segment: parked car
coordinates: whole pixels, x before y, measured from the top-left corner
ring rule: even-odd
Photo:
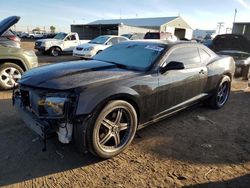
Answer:
[[[202,41],[203,44],[209,48],[211,48],[213,44],[213,40],[209,39],[207,40]]]
[[[250,65],[250,42],[248,39],[241,35],[229,34],[225,34],[223,35],[218,35],[215,37],[210,45],[210,48],[215,52],[220,55],[228,55],[233,57],[236,63],[235,77],[241,75],[242,69],[243,66]]]
[[[21,41],[19,37],[14,34],[14,32],[13,32],[9,29],[3,33],[0,37],[0,44],[3,44],[7,46],[11,46],[13,47],[20,48],[20,41]]]
[[[20,48],[13,47],[9,45],[2,43],[0,43],[0,89],[9,89],[13,88],[20,78],[24,71],[28,70],[37,66],[38,65],[37,58],[37,57],[33,51],[27,51]],[[19,21],[20,17],[14,16],[5,19],[0,22],[0,35],[1,35],[5,32],[13,25]]]
[[[107,48],[111,46],[119,43],[125,41],[130,40],[125,37],[112,35],[103,35],[94,39],[87,43],[77,46],[73,51],[73,56],[83,58],[91,58],[95,55],[99,53]]]
[[[36,41],[35,44],[35,49],[45,54],[46,53],[48,53],[53,56],[58,56],[62,54],[63,53],[72,53],[73,49],[77,46],[81,44],[83,44],[89,42],[89,40],[80,40],[78,34],[76,33],[66,33],[60,32],[62,33],[58,33],[53,39],[41,39]]]
[[[29,38],[29,33],[27,32],[21,32],[19,36],[21,38]]]
[[[44,38],[45,33],[29,33],[27,37],[27,38],[34,39],[40,39]]]
[[[215,109],[223,108],[229,97],[232,77],[235,64],[232,57],[220,57],[202,44],[187,42],[170,43],[166,41],[126,41],[113,46],[94,56],[92,60],[61,63],[40,67],[25,73],[19,83],[19,89],[14,92],[14,101],[20,115],[29,127],[45,140],[48,133],[57,131],[59,141],[63,143],[69,143],[73,138],[77,147],[82,151],[86,148],[95,155],[104,158],[110,158],[120,153],[131,143],[137,130],[170,115],[195,103],[204,101]]]
[[[56,33],[47,33],[45,34],[44,34],[43,38],[49,39],[53,38],[58,34]]]
[[[129,33],[131,34],[126,34],[120,35],[127,38],[131,40],[137,40],[144,39],[145,35],[145,33]]]
[[[144,39],[155,39],[166,40],[174,42],[178,40],[178,38],[171,33],[167,32],[147,32],[144,37]]]

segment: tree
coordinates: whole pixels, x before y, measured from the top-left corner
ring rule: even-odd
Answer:
[[[55,33],[56,27],[54,26],[50,26],[50,29],[51,33]]]

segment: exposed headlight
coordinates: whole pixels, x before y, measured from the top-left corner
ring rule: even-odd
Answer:
[[[85,48],[84,51],[90,51],[94,49],[94,47],[87,47],[89,48]]]
[[[40,99],[38,102],[39,115],[42,116],[56,117],[61,116],[64,114],[65,105],[68,100],[67,98],[63,97],[56,97],[52,96],[54,97],[47,97],[43,99]]]

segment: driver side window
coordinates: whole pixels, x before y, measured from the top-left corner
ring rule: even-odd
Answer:
[[[108,43],[110,43],[112,45],[118,44],[118,38],[116,37],[111,39],[110,39]]]
[[[66,41],[72,41],[76,40],[76,39],[75,35],[69,35],[66,39]]]
[[[169,55],[165,64],[169,64],[167,63],[174,61],[178,62],[182,62],[184,64],[185,68],[189,68],[196,67],[198,65],[200,65],[200,58],[199,54],[198,49],[197,47],[181,47],[176,49]]]

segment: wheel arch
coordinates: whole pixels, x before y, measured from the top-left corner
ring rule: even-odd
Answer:
[[[233,76],[231,72],[227,71],[226,73],[225,71],[222,77],[224,76],[228,76],[232,82],[232,80]]]
[[[55,46],[51,46],[49,49],[49,51],[53,48],[59,48],[62,53],[62,48],[59,46],[53,45]]]
[[[0,65],[4,64],[5,63],[13,63],[19,66],[24,70],[22,71],[27,71],[28,69],[23,61],[19,59],[15,58],[9,58],[11,59],[7,58],[3,58],[5,59],[0,59]]]
[[[139,105],[137,101],[134,97],[135,96],[128,95],[130,94],[123,93],[122,94],[118,94],[110,96],[106,98],[99,103],[98,102],[97,107],[99,110],[104,108],[110,101],[116,100],[120,100],[125,101],[132,105],[133,106],[135,110],[137,115],[138,123],[139,125],[140,115],[140,110]]]
[[[138,122],[139,123],[140,122],[141,112],[140,103],[138,98],[139,94],[135,91],[130,88],[127,88],[125,93],[124,90],[125,88],[121,89],[116,91],[117,92],[109,93],[101,92],[87,93],[83,93],[79,98],[77,107],[76,111],[76,115],[87,115],[91,114],[92,115],[97,111],[99,111],[104,108],[105,105],[109,102],[113,100],[123,100],[131,104],[134,108],[137,114]],[[99,93],[94,95],[93,96],[94,93]]]

